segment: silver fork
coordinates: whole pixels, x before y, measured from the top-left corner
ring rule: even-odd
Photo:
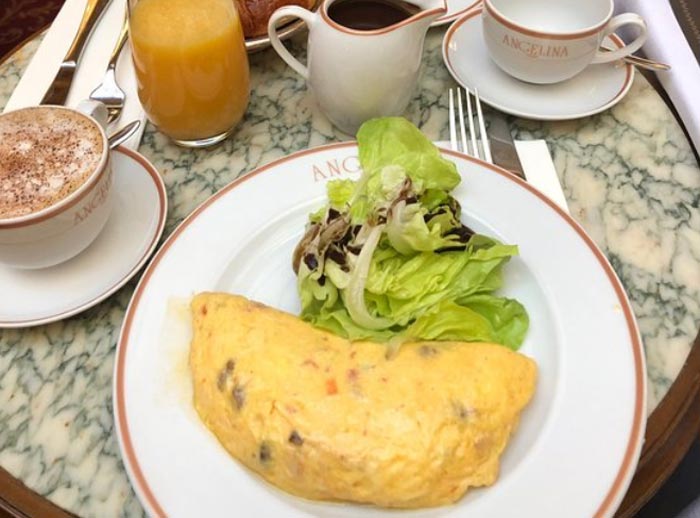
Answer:
[[[128,35],[128,21],[126,16],[125,16],[120,33],[119,38],[112,52],[105,75],[101,84],[91,92],[89,99],[104,103],[107,107],[108,111],[108,121],[112,122],[117,119],[120,115],[124,106],[126,94],[119,86],[116,79],[116,68],[117,62]]]
[[[465,89],[464,94],[467,110],[467,124],[469,129],[470,141],[467,140],[464,111],[463,107],[461,90],[458,86],[456,89],[449,88],[449,120],[450,142],[452,149],[478,158],[492,164],[493,162],[489,141],[486,132],[485,124],[479,95],[476,89],[473,96]],[[474,123],[474,111],[472,107],[472,96],[474,100],[478,129],[478,141]],[[456,90],[457,100],[457,113],[455,112],[454,99],[454,90]],[[459,123],[460,133],[459,140],[457,134],[457,119]]]

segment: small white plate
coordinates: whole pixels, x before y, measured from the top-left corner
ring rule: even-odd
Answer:
[[[462,15],[480,3],[482,0],[445,0],[447,11],[443,16],[431,23],[431,27],[439,26],[453,22]]]
[[[193,294],[204,291],[234,292],[296,314],[300,308],[290,259],[310,213],[324,203],[326,181],[333,178],[358,179],[360,171],[355,143],[340,143],[305,151],[275,161],[229,184],[195,210],[168,238],[143,274],[125,316],[116,354],[113,394],[116,429],[124,464],[136,493],[150,516],[190,517],[371,518],[475,518],[519,516],[543,518],[612,516],[632,478],[641,448],[645,419],[646,381],[643,350],[630,305],[611,266],[581,227],[549,199],[507,171],[458,153],[443,151],[456,165],[464,181],[453,191],[462,208],[464,222],[470,227],[519,246],[520,254],[504,268],[505,295],[519,299],[529,311],[531,325],[521,352],[536,360],[539,370],[537,390],[501,460],[500,477],[492,487],[472,490],[454,506],[406,511],[390,510],[347,503],[314,502],[293,497],[272,487],[234,461],[201,421],[193,408],[189,367],[190,315],[188,303]]]
[[[610,108],[623,98],[631,86],[634,75],[633,65],[615,63],[592,65],[573,78],[563,82],[547,85],[539,85],[523,82],[505,73],[491,60],[482,36],[481,8],[475,8],[467,13],[449,28],[443,41],[443,58],[448,69],[457,82],[472,93],[477,89],[482,101],[503,112],[524,118],[540,120],[565,120],[586,117]],[[604,44],[620,47],[624,44],[613,34],[605,40]]]
[[[155,248],[163,231],[167,210],[167,198],[164,184],[157,170],[140,154],[124,148],[113,151],[114,193],[114,206],[104,229],[90,246],[73,259],[50,268],[35,270],[23,270],[0,266],[0,328],[17,328],[44,324],[69,317],[85,310],[102,301],[123,286],[144,264]]]

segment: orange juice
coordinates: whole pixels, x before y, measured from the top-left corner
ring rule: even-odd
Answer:
[[[217,137],[223,138],[241,119],[247,106],[249,94],[249,67],[241,25],[233,0],[139,0],[130,11],[130,34],[133,58],[138,84],[138,94],[146,113],[162,132],[181,143],[194,145],[203,140],[218,141]]]

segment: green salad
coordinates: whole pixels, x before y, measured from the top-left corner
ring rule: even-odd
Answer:
[[[516,349],[521,345],[529,325],[528,313],[519,302],[495,294],[503,284],[502,269],[508,259],[518,253],[517,246],[503,244],[493,238],[475,233],[461,222],[461,206],[450,193],[461,180],[454,164],[442,157],[438,149],[413,125],[404,118],[392,117],[369,120],[361,127],[357,135],[362,175],[358,181],[334,180],[327,183],[328,204],[310,215],[306,231],[294,252],[293,267],[298,276],[298,288],[302,307],[301,318],[316,326],[352,340],[367,339],[389,342],[394,346],[408,340],[446,340],[494,342]]]

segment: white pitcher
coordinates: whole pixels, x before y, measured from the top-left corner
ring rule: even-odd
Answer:
[[[328,9],[336,0],[323,0],[316,13],[297,6],[283,6],[274,12],[268,23],[268,33],[273,47],[286,63],[307,80],[319,106],[331,122],[345,133],[354,134],[364,121],[374,117],[399,115],[404,112],[414,92],[419,73],[425,37],[431,22],[446,12],[445,0],[410,0],[420,11],[399,23],[375,30],[356,30],[342,26],[330,18]],[[307,24],[309,31],[307,61],[306,66],[293,57],[280,41],[275,28],[281,18],[298,17]]]

